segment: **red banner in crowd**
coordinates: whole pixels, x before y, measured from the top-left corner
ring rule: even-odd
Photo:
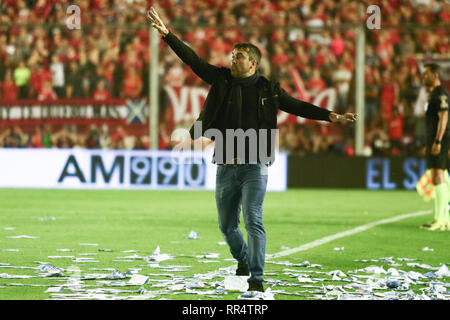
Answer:
[[[165,86],[165,90],[168,97],[169,111],[171,114],[169,118],[171,122],[169,125],[170,128],[179,127],[188,127],[197,119],[202,107],[208,93],[208,89],[200,87],[175,87]],[[297,98],[300,94],[303,98],[303,100],[327,109],[333,110],[336,102],[336,92],[334,88],[327,88],[315,96],[306,95],[306,91],[292,93],[293,97]],[[278,125],[283,125],[289,123],[303,123],[308,120],[288,114],[282,111],[279,111],[278,116]]]
[[[17,125],[22,126],[48,124],[51,125],[62,125],[66,124],[83,125],[94,123],[106,123],[112,125],[126,125],[130,107],[125,99],[113,99],[102,101],[98,101],[90,99],[57,99],[44,101],[32,100],[0,100],[0,124],[3,126],[12,126]]]
[[[100,123],[128,125],[148,123],[148,102],[144,99],[137,100],[117,99],[112,99],[101,101],[89,99],[59,99],[46,101],[30,100],[18,100],[12,101],[0,100],[0,122],[1,126],[25,125],[39,125],[43,124],[58,125],[68,124],[83,125],[94,123]],[[178,87],[166,86],[164,89],[167,96],[167,105],[160,110],[166,110],[167,114],[163,114],[162,121],[168,122],[167,127],[171,129],[179,127],[188,127],[197,119],[208,93],[208,89],[203,87]],[[305,91],[292,93],[294,97],[300,96],[314,104],[332,110],[336,99],[336,92],[332,87],[324,90],[314,97],[308,96]],[[298,122],[303,123],[305,119],[279,111],[278,120],[279,125]],[[297,88],[305,89],[301,85],[297,84]]]

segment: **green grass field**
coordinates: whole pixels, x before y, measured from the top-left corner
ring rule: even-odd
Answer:
[[[177,284],[189,282],[195,274],[203,274],[234,265],[227,246],[218,244],[224,241],[218,228],[214,192],[158,191],[84,191],[68,190],[0,189],[0,299],[50,299],[58,296],[45,292],[49,286],[65,286],[76,265],[81,271],[81,276],[94,273],[112,273],[104,268],[116,269],[123,273],[132,269],[142,275],[152,274],[148,283],[143,286],[146,291],[157,290],[154,299],[236,299],[242,293],[230,290],[225,294],[200,295],[187,293],[185,289],[163,292],[166,288],[153,285],[171,278],[155,273],[170,273],[179,278]],[[415,192],[399,191],[327,190],[297,189],[279,193],[267,193],[264,206],[264,220],[267,236],[267,254],[273,254],[370,223],[404,214],[432,209],[432,204],[423,202]],[[450,232],[420,230],[418,226],[432,219],[432,213],[376,226],[367,230],[334,240],[312,248],[270,260],[297,263],[305,261],[322,265],[322,269],[294,267],[271,263],[266,263],[266,288],[300,293],[311,288],[302,286],[296,278],[282,272],[285,268],[298,269],[298,273],[314,270],[326,272],[341,269],[344,273],[373,265],[383,266],[386,271],[390,266],[387,262],[358,262],[353,260],[405,257],[435,267],[450,263],[448,244]],[[162,253],[173,255],[174,259],[160,262],[161,266],[190,266],[187,271],[167,271],[149,266],[143,259],[117,258],[131,255],[150,256],[159,244]],[[38,269],[41,261],[65,269],[62,277],[40,277]],[[94,280],[83,280],[84,290],[99,288],[135,291],[142,286],[107,286]],[[276,294],[274,299],[319,299],[312,292],[302,295]],[[203,263],[193,256],[217,252],[220,256],[211,263]],[[425,273],[429,271],[400,262],[398,269]],[[137,293],[111,293],[103,298],[139,296]],[[197,290],[212,290],[211,282],[224,280],[220,277],[207,281],[205,287]],[[97,262],[75,262],[75,258],[94,258]],[[324,285],[344,285],[349,283],[327,280]],[[195,240],[186,237],[194,229],[200,238]],[[22,275],[37,276],[29,279],[7,277]],[[39,238],[9,238],[19,235],[26,235]],[[276,285],[273,280],[288,283],[292,286]],[[73,256],[73,258],[49,258],[49,256]],[[421,293],[420,286],[412,287],[413,292]],[[303,284],[322,287],[321,282]],[[66,288],[61,294],[74,294]],[[243,218],[240,223],[245,236]],[[425,246],[434,251],[422,251]],[[57,249],[72,249],[68,253]],[[10,266],[32,267],[19,269]],[[136,250],[131,253],[123,253],[127,250]],[[343,246],[345,250],[333,250]],[[439,281],[449,282],[447,277]]]

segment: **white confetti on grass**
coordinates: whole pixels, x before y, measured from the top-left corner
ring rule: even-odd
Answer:
[[[40,221],[56,221],[56,217],[41,217],[37,219]]]
[[[167,254],[163,253],[162,255],[160,252],[160,246],[158,245],[150,257],[144,257],[143,260],[150,263],[151,262],[161,262],[167,260],[173,259],[174,257],[174,256]]]
[[[207,253],[209,254],[197,255],[195,256],[196,258],[201,259],[203,258],[208,259],[215,259],[219,258],[220,254],[218,253]]]
[[[223,287],[224,285],[225,290],[235,291],[239,291],[243,292],[247,291],[247,290],[249,286],[247,281],[247,277],[241,276],[226,276],[223,282]]]
[[[94,258],[76,257],[78,258],[75,258],[74,262],[82,262],[95,263],[99,262],[99,260],[95,260]]]
[[[45,292],[45,293],[49,293],[62,292],[64,291],[64,287],[63,286],[59,286],[57,287],[49,287]]]
[[[450,285],[436,282],[433,287],[427,287],[431,278],[414,271],[404,271],[390,268],[386,272],[382,266],[372,265],[364,269],[352,270],[345,273],[340,270],[325,272],[307,269],[318,266],[323,269],[321,265],[313,265],[307,261],[295,264],[288,261],[280,262],[271,261],[267,263],[279,264],[294,267],[302,267],[302,270],[288,269],[282,274],[273,271],[270,276],[286,276],[293,277],[297,280],[297,284],[275,279],[267,279],[265,287],[272,293],[266,297],[261,293],[250,293],[246,292],[235,298],[261,300],[273,298],[277,295],[286,294],[300,296],[314,299],[331,300],[352,300],[363,299],[367,300],[414,299],[418,300],[431,299],[450,299],[450,294],[441,289]],[[152,273],[144,275],[139,275],[140,269],[133,270],[136,277],[136,286],[143,282],[153,288],[161,288],[161,291],[151,291],[152,298],[181,294],[195,294],[210,297],[219,298],[228,293],[224,285],[226,276],[234,275],[235,267],[221,268],[217,271],[203,275],[197,274],[191,278],[186,278],[177,275],[164,273],[158,274]],[[117,296],[118,293],[108,292],[112,295],[107,299],[138,299],[150,293],[143,286],[138,296]],[[163,271],[183,267],[182,271],[187,271],[186,266],[160,266],[157,260],[142,267],[159,268]],[[97,281],[97,285],[109,286],[127,286],[135,282],[114,281]],[[272,290],[274,286],[289,287],[295,286],[301,287],[302,291],[294,292],[286,292],[282,290]],[[397,263],[393,257],[385,257],[377,259],[365,260],[388,263],[392,266]],[[410,285],[425,286],[418,295],[410,289]],[[347,282],[347,285],[324,285],[324,281],[332,281]],[[443,264],[439,269],[442,275],[448,275],[448,268]],[[159,245],[150,257],[156,257],[161,256],[161,251]],[[326,274],[327,278],[312,277],[305,273]],[[92,298],[86,290],[84,295],[80,293],[77,299]],[[140,259],[149,262],[149,257],[133,256],[133,260]],[[402,261],[413,261],[418,259],[396,258]],[[424,267],[429,265],[413,264],[409,267]],[[192,257],[199,257],[206,258],[207,254]],[[221,277],[223,281],[217,281],[217,277]],[[358,275],[357,272],[363,272],[365,275]],[[68,295],[59,298],[69,298]],[[216,257],[214,253],[209,257]],[[51,298],[57,298],[53,294]],[[436,267],[432,267],[435,271]]]
[[[244,293],[239,296],[238,295],[238,299],[249,300],[275,300],[274,295],[271,290],[271,288],[269,288],[264,291],[266,292],[259,292],[253,291]]]
[[[8,236],[8,238],[17,239],[37,239],[40,237],[34,236],[22,235],[19,235],[15,236]]]
[[[436,271],[436,273],[425,275],[419,272],[398,270],[390,267],[386,272],[382,266],[372,265],[364,269],[352,270],[345,273],[340,270],[336,270],[325,272],[307,269],[314,267],[324,268],[320,265],[312,265],[308,260],[301,263],[266,261],[269,263],[294,267],[302,267],[302,270],[284,269],[285,273],[271,272],[266,272],[266,276],[288,276],[297,280],[294,284],[286,280],[272,279],[267,279],[265,288],[298,286],[304,291],[286,292],[282,290],[271,290],[272,296],[284,294],[327,300],[335,299],[342,300],[367,299],[371,300],[390,299],[450,299],[449,293],[441,288],[449,287],[448,283],[443,283],[436,280],[449,276],[448,268],[444,265],[437,267],[432,267],[426,264],[408,263],[408,267],[421,268]],[[225,277],[235,274],[235,267],[226,270],[222,268],[214,274],[201,275],[197,274],[189,279],[179,275],[163,273],[140,274],[143,268],[134,268],[126,273],[128,280],[122,277],[114,278],[108,278],[108,274],[99,274],[96,278],[101,280],[96,283],[93,275],[86,274],[81,276],[81,280],[94,281],[89,283],[80,282],[76,289],[68,287],[51,285],[52,289],[48,292],[53,299],[67,299],[71,298],[82,299],[89,297],[96,299],[108,295],[108,299],[139,299],[150,294],[153,298],[176,294],[194,294],[218,298],[222,297],[227,291],[224,286]],[[168,257],[175,258],[167,254],[161,254],[161,250],[158,245],[150,257],[135,255],[120,258],[128,258],[130,262],[134,262],[138,259],[149,263],[139,267],[147,267],[158,268],[162,271],[187,271],[193,266],[159,266],[159,259]],[[105,288],[87,289],[91,287],[135,286],[147,286],[163,289],[149,293],[144,287],[139,291],[128,291]],[[38,277],[58,277],[62,280],[63,272],[55,267],[54,272],[43,273]],[[384,258],[357,261],[374,261],[382,263],[389,263],[392,267],[396,262],[393,256]],[[263,296],[245,293],[235,298],[242,299],[268,299]],[[205,259],[218,258],[220,254],[214,253],[194,255],[192,257]],[[422,286],[420,294],[415,293],[410,289],[410,285]],[[77,257],[74,262],[94,262],[93,258],[81,258]],[[327,281],[337,281],[347,283],[339,285],[323,285]],[[418,259],[397,258],[397,261],[414,261]],[[322,276],[314,277],[312,273],[326,275],[326,279]],[[72,256],[49,256],[49,258],[62,257],[74,257]],[[128,293],[135,295],[121,296],[117,295]],[[364,275],[354,274],[363,271]],[[98,255],[90,253],[80,255]],[[374,290],[383,290],[387,292],[380,292]],[[205,262],[209,260],[204,260],[196,262]],[[176,257],[184,257],[183,254]],[[130,250],[126,252],[136,252]],[[434,281],[432,286],[430,281]]]
[[[309,275],[303,273],[299,275],[298,270],[290,269],[297,272],[297,287],[301,287],[302,291],[288,292],[281,290],[273,290],[274,286],[291,287],[296,285],[279,280],[267,279],[265,293],[251,292],[240,293],[236,298],[241,299],[262,300],[275,299],[275,296],[284,294],[324,300],[357,300],[361,299],[368,300],[413,299],[417,300],[432,299],[450,299],[449,295],[445,289],[446,284],[423,282],[421,273],[415,272],[408,272],[391,268],[385,273],[381,273],[382,266],[372,266],[360,272],[370,271],[364,275],[354,275],[347,279],[347,274],[339,270],[335,270],[326,272],[302,269],[302,272],[321,274],[331,277],[338,277],[337,281],[348,281],[347,285],[324,285],[323,282],[333,280],[329,278],[313,278]],[[234,272],[234,268],[222,268],[214,275],[208,274],[204,275],[198,274],[191,278],[186,278],[169,274],[149,274],[145,275],[137,274],[131,276],[135,276],[136,281],[97,281],[97,286],[120,287],[144,284],[153,288],[161,288],[161,290],[153,290],[147,291],[143,286],[137,291],[129,291],[139,295],[118,296],[128,293],[122,290],[103,288],[88,289],[78,288],[76,292],[65,290],[68,294],[63,295],[59,292],[52,293],[51,298],[56,299],[74,298],[79,299],[105,299],[104,293],[111,294],[108,298],[116,300],[139,299],[151,294],[153,298],[182,294],[194,294],[209,297],[220,298],[231,290],[225,286],[225,280]],[[408,288],[410,284],[425,286],[418,295]],[[443,266],[441,268],[443,274],[447,274],[449,269]],[[156,276],[163,276],[169,279],[157,279]],[[213,280],[218,277],[222,277],[222,281]],[[272,276],[281,274],[272,271]],[[369,274],[378,270],[379,274]],[[247,283],[244,276],[242,282]],[[316,282],[320,285],[310,285]],[[135,272],[142,271],[136,268]],[[93,296],[94,291],[98,296]],[[348,274],[353,272],[348,270]]]
[[[199,239],[199,237],[197,233],[197,231],[196,233],[193,229],[186,238],[195,240]]]
[[[443,264],[435,274],[438,276],[443,277],[450,277],[450,273],[448,268],[444,263],[444,266]]]
[[[0,278],[13,279],[26,279],[35,278],[38,276],[22,275],[13,275],[6,273],[0,273]]]
[[[140,286],[145,284],[148,283],[149,279],[149,277],[147,276],[137,274],[133,274],[132,276],[131,274],[131,279],[125,284],[132,286],[136,285],[140,285]]]

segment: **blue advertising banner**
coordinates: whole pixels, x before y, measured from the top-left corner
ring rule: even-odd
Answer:
[[[398,189],[415,190],[416,183],[426,170],[426,160],[423,158],[419,159],[419,158],[372,158],[366,160],[366,188],[372,190],[393,190]],[[398,167],[400,163],[401,168]]]
[[[213,151],[160,151],[138,150],[99,150],[77,149],[5,149],[0,149],[0,187],[15,188],[51,188],[96,189],[120,189],[211,190],[215,190],[216,165],[211,163]],[[283,153],[277,153],[275,162],[269,169],[268,191],[284,191],[287,187],[287,156]]]

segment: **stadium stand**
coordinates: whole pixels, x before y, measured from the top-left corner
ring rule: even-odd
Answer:
[[[26,100],[49,101],[61,99],[79,99],[99,103],[113,99],[144,99],[148,97],[149,29],[146,25],[145,10],[156,1],[78,0],[81,11],[82,30],[70,30],[64,27],[66,2],[59,0],[46,1],[4,0],[0,4],[0,106],[16,104]],[[235,1],[223,0],[166,0],[157,2],[162,16],[182,39],[191,45],[200,56],[213,64],[227,66],[233,44],[245,40],[257,44],[263,52],[262,73],[278,81],[294,97],[305,98],[296,79],[300,78],[311,100],[329,87],[336,91],[335,108],[341,112],[354,110],[355,31],[344,26],[359,23],[357,2],[348,0]],[[450,57],[449,30],[438,26],[450,23],[450,4],[444,1],[428,0],[383,0],[369,2],[380,5],[383,29],[366,33],[366,59],[365,74],[366,132],[365,141],[367,155],[407,155],[423,153],[423,112],[415,106],[421,89],[419,61],[438,54],[442,60]],[[36,124],[7,122],[0,127],[0,147],[43,147],[118,148],[141,149],[149,148],[148,126],[143,125],[134,131],[123,124],[90,123],[82,125],[53,122]],[[280,126],[280,149],[295,154],[337,154],[354,155],[353,129],[337,125],[329,126],[287,118]],[[205,87],[204,83],[183,66],[162,41],[160,51],[160,86],[183,87]],[[160,149],[171,149],[170,133],[179,124],[173,123],[167,95],[162,87],[160,103]]]

